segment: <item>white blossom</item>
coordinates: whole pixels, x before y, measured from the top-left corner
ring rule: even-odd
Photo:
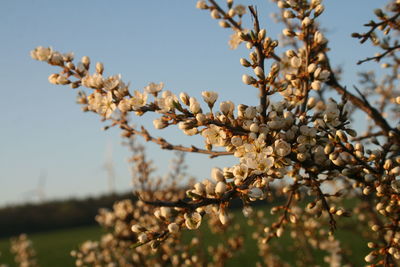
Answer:
[[[31,57],[36,60],[42,61],[46,61],[50,59],[52,55],[53,52],[51,48],[47,48],[40,46],[31,51]]]
[[[231,115],[233,114],[234,106],[233,102],[229,101],[225,101],[220,103],[220,110],[223,114],[229,116],[227,115]]]
[[[218,97],[218,93],[209,91],[203,91],[202,94],[204,101],[211,107],[213,106],[216,101]]]
[[[151,94],[155,95],[159,93],[163,88],[164,87],[164,83],[162,82],[158,84],[152,82],[144,88],[145,90],[146,91]]]
[[[137,109],[142,107],[146,105],[147,99],[147,93],[145,92],[142,93],[136,90],[135,90],[132,97],[130,99],[130,105],[131,105],[133,109]]]
[[[110,92],[108,92],[106,96],[103,96],[98,108],[98,113],[106,118],[109,118],[117,107],[113,100],[112,93]]]
[[[189,101],[190,103],[189,108],[192,113],[196,114],[200,112],[201,110],[200,105],[196,98],[192,97],[191,96]]]
[[[207,128],[202,131],[202,135],[205,139],[206,138],[207,143],[218,146],[224,146],[226,137],[226,135],[225,131],[221,128],[215,125],[212,124]]]
[[[200,214],[197,212],[194,212],[190,213],[185,213],[184,216],[185,220],[185,224],[187,228],[192,230],[196,229],[200,226],[202,218]]]

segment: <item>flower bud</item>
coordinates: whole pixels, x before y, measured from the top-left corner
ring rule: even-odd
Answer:
[[[311,83],[311,87],[312,89],[317,91],[321,89],[321,82],[317,80],[315,80]]]
[[[248,59],[242,58],[240,60],[241,65],[245,67],[250,67],[251,65],[251,63],[247,60]]]
[[[260,130],[259,129],[258,123],[252,123],[250,126],[250,131],[254,133],[256,133]]]
[[[171,233],[178,233],[179,231],[179,227],[177,223],[172,223],[168,225],[168,231]]]
[[[294,68],[298,68],[302,65],[302,61],[299,57],[295,56],[293,57],[292,57],[290,62],[292,67]]]
[[[164,217],[165,218],[169,218],[171,215],[171,208],[167,207],[161,207],[160,210],[160,215]]]
[[[234,105],[233,102],[229,101],[225,101],[220,103],[220,110],[223,114],[227,116],[227,115],[232,114],[234,109]]]
[[[308,73],[312,73],[316,70],[317,66],[315,63],[311,63],[307,68]]]
[[[200,195],[203,195],[204,194],[206,189],[204,184],[202,183],[196,183],[194,186],[195,190],[195,194],[196,193]]]
[[[265,29],[261,29],[258,33],[258,40],[260,41],[264,39],[266,35],[266,30]]]
[[[343,142],[347,142],[347,140],[348,140],[346,135],[342,130],[338,130],[337,132],[336,130],[336,136]]]
[[[297,56],[294,50],[291,49],[286,51],[286,56],[290,58],[296,56]]]
[[[219,24],[222,28],[229,28],[230,26],[230,25],[227,21],[223,20],[221,20],[220,19]]]
[[[223,172],[220,168],[214,167],[213,169],[212,167],[211,173],[211,177],[217,182],[224,182],[225,180],[223,173]]]
[[[186,227],[191,230],[196,229],[200,226],[202,218],[200,214],[198,212],[194,212],[192,213],[186,213],[184,214],[185,222]]]
[[[315,17],[318,17],[322,12],[323,14],[324,9],[325,9],[323,5],[319,4],[321,5],[318,5],[315,9]]]
[[[276,234],[277,237],[281,237],[283,235],[284,229],[281,227],[277,229]]]
[[[218,97],[218,93],[210,91],[203,91],[202,94],[204,100],[210,107],[211,109],[212,107],[216,101]]]
[[[229,219],[229,218],[226,212],[224,211],[220,211],[219,215],[219,219],[221,223],[222,224],[224,225],[228,223]]]
[[[248,85],[250,85],[256,83],[256,80],[254,78],[249,75],[244,74],[242,77],[243,84],[244,83]]]
[[[370,253],[364,258],[367,263],[368,261],[368,263],[373,261],[374,259],[375,261],[376,256],[374,254]]]
[[[69,84],[70,82],[67,77],[60,75],[57,77],[57,84],[64,85]]]
[[[285,10],[283,13],[283,17],[287,19],[294,18],[295,16],[295,14],[290,10]]]
[[[138,241],[141,243],[146,243],[148,241],[148,237],[146,233],[143,233],[138,236]]]
[[[82,63],[85,68],[88,69],[88,68],[90,64],[90,58],[87,56],[83,56],[81,60]]]
[[[219,181],[221,182],[218,182],[215,188],[215,193],[219,196],[223,195],[226,191],[227,190],[227,186],[226,186],[225,182]]]
[[[317,31],[316,31],[314,35],[314,41],[318,44],[323,44],[327,42],[327,40],[321,32]]]
[[[196,113],[196,119],[198,123],[198,124],[203,125],[207,120],[206,116],[202,113],[198,113],[197,115]]]
[[[213,9],[210,14],[213,19],[220,19],[221,17],[218,10],[217,9]]]
[[[146,230],[147,229],[145,229],[142,227],[138,225],[132,225],[131,230],[132,232],[136,233],[140,233]]]
[[[305,27],[309,27],[307,26],[311,25],[312,21],[309,17],[305,17],[302,21],[302,26]]]
[[[168,124],[163,120],[161,118],[153,120],[153,124],[156,129],[162,129],[168,126]]]
[[[234,136],[231,138],[231,142],[233,146],[237,147],[241,146],[243,142],[242,143],[242,138],[239,136]]]
[[[197,100],[197,99],[193,98],[195,97],[190,97],[189,102],[190,102],[189,104],[189,108],[192,113],[196,114],[200,112],[201,110],[200,105]]]
[[[308,109],[311,109],[315,107],[317,101],[316,101],[315,97],[310,97],[307,102],[307,105]]]
[[[196,8],[201,9],[207,9],[207,6],[206,1],[202,0],[198,1],[196,4]]]
[[[230,10],[229,8],[228,15],[230,17],[234,17],[236,14],[236,10],[232,8]]]
[[[207,183],[206,184],[206,191],[207,195],[214,195],[215,193],[215,184],[207,180],[209,182]]]
[[[288,37],[292,37],[295,36],[295,32],[292,31],[286,28],[282,31],[283,35],[284,35]]]
[[[96,65],[96,72],[100,74],[102,74],[104,70],[104,66],[103,63],[99,62],[97,62]]]
[[[190,99],[187,93],[183,92],[181,92],[179,96],[181,100],[185,105],[189,105],[189,99]]]
[[[254,72],[258,78],[263,79],[265,78],[265,75],[263,69],[259,66],[257,66],[254,70]]]
[[[254,187],[250,189],[248,193],[248,196],[252,198],[261,198],[263,196],[263,192],[260,188],[256,187]]]
[[[52,84],[58,84],[57,80],[60,75],[58,74],[52,74],[48,77],[48,81]]]

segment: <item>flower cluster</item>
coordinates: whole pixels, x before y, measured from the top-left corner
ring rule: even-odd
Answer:
[[[38,266],[36,258],[36,253],[33,247],[32,243],[25,234],[21,234],[21,235],[15,238],[11,239],[11,251],[15,256],[15,263],[19,265],[17,266],[24,267],[34,267]]]
[[[181,229],[185,227],[191,229],[197,228],[201,221],[202,216],[198,212],[188,213],[182,218],[178,217],[179,212],[178,208],[161,207],[159,208],[147,205],[141,200],[132,200],[128,199],[115,203],[112,210],[101,209],[96,217],[97,222],[103,227],[107,229],[108,233],[104,234],[99,241],[87,241],[80,245],[79,249],[72,251],[71,255],[76,258],[76,266],[145,266],[149,265],[160,266],[204,266],[207,262],[208,266],[223,266],[226,261],[234,256],[236,251],[241,250],[243,239],[235,235],[226,240],[226,244],[221,243],[215,248],[211,247],[213,258],[210,262],[207,258],[198,256],[202,248],[202,236],[193,236],[188,244],[182,242],[184,238]],[[158,189],[149,185],[149,179],[159,185],[162,181],[150,177],[152,173],[151,162],[146,157],[143,147],[132,140],[128,143],[133,154],[132,159],[134,174],[134,183],[142,188],[140,193],[147,197],[151,195],[158,198],[162,198],[166,201],[173,201],[181,198],[184,193],[184,189],[170,183],[167,189]],[[184,164],[182,158],[180,154],[174,162],[170,177],[180,177]],[[210,231],[217,232],[222,228],[227,229],[214,219],[210,226]]]

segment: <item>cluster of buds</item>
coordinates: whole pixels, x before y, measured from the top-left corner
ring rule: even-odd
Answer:
[[[34,267],[38,266],[38,264],[36,258],[36,252],[33,247],[32,241],[28,239],[27,235],[25,234],[21,234],[20,236],[11,239],[11,251],[14,255],[15,263],[19,265],[17,266],[24,267]]]
[[[79,249],[70,253],[75,259],[76,266],[135,266],[148,265],[163,266],[167,265],[176,266],[202,266],[206,263],[211,266],[220,266],[229,259],[235,256],[235,252],[241,249],[244,238],[234,235],[227,240],[228,247],[221,244],[217,245],[217,249],[212,249],[213,262],[199,256],[199,250],[203,250],[201,239],[194,236],[188,244],[183,242],[182,228],[197,229],[201,224],[203,213],[186,211],[182,216],[180,212],[186,209],[151,206],[140,200],[133,201],[128,199],[115,203],[112,210],[101,209],[96,217],[97,222],[103,227],[107,229],[108,233],[102,236],[100,241],[87,241],[80,245]],[[143,189],[137,193],[147,200],[150,196],[167,201],[179,200],[184,193],[184,189],[177,186],[177,183],[170,185],[164,190],[156,190],[149,185],[149,179],[159,185],[162,181],[152,178],[152,172],[151,163],[146,157],[142,146],[132,141],[128,144],[133,154],[132,158],[134,173],[134,184]],[[179,155],[173,162],[171,176],[180,178],[180,173],[184,167],[183,158]],[[212,232],[221,233],[221,223],[215,223],[215,217],[211,217],[209,227]]]

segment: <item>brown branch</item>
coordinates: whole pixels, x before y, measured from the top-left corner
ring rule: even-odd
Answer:
[[[292,190],[291,190],[290,194],[284,207],[284,213],[281,217],[277,225],[277,228],[279,228],[284,222],[288,220],[288,216],[287,218],[290,208],[290,207],[294,198],[294,195],[296,190],[294,189]]]
[[[320,186],[316,180],[312,180],[314,181],[314,186],[318,195],[318,198],[321,200],[323,208],[325,209],[329,216],[330,220],[329,219],[330,227],[330,231],[333,233],[336,228],[336,222],[334,218],[332,213],[330,211],[330,207],[323,193],[320,188]]]
[[[373,133],[368,133],[364,135],[354,138],[350,139],[353,141],[361,141],[365,139],[369,139],[367,138],[382,136],[383,134],[382,130],[377,132]]]
[[[376,23],[372,21],[370,23],[363,25],[371,28],[367,33],[361,34],[353,34],[353,37],[361,39],[359,43],[363,43],[369,39],[374,31],[380,26],[391,23],[391,22],[395,22],[396,19],[400,16],[400,12],[398,12],[398,13],[387,19],[385,19],[379,23]]]
[[[329,80],[325,83],[330,86],[334,89],[340,94],[346,97],[351,103],[359,108],[365,112],[383,131],[386,136],[389,136],[389,132],[395,132],[396,136],[392,139],[397,143],[400,143],[400,133],[397,129],[393,129],[383,117],[381,113],[377,109],[373,107],[368,103],[358,97],[347,91],[344,87],[340,85],[335,76],[331,67],[328,58],[326,61],[327,67],[331,74],[330,75]]]
[[[147,201],[142,199],[143,202],[150,205],[160,207],[172,207],[183,208],[191,210],[194,210],[200,207],[201,207],[214,204],[219,204],[223,203],[228,202],[234,197],[236,196],[238,192],[234,189],[228,191],[221,196],[223,197],[217,198],[210,198],[202,197],[200,201],[196,202],[192,202],[183,200],[173,201],[172,202],[156,200],[157,201]]]
[[[146,141],[150,141],[159,145],[162,149],[173,150],[196,153],[204,154],[208,154],[210,158],[214,158],[219,156],[228,155],[232,155],[233,153],[234,152],[216,151],[211,151],[194,147],[196,146],[187,147],[180,145],[173,145],[164,139],[162,138],[156,138],[150,135],[148,131],[143,127],[141,127],[141,131],[135,129],[130,126],[125,122],[117,120],[114,120],[114,123],[118,125],[122,129],[132,134],[142,136]]]
[[[368,57],[362,60],[359,60],[357,63],[357,65],[359,65],[365,62],[369,61],[374,60],[378,62],[384,57],[395,50],[400,48],[400,45],[396,45],[391,47],[390,47],[386,49],[385,48],[385,52],[376,56],[372,57]]]
[[[226,192],[219,198],[211,198],[205,197],[195,194],[195,196],[200,199],[196,201],[187,200],[189,201],[182,200],[174,201],[162,201],[158,200],[154,201],[148,201],[141,199],[144,203],[155,206],[162,207],[171,207],[184,208],[192,210],[205,206],[215,204],[219,204],[228,202],[239,195],[241,190],[246,190],[251,183],[261,175],[252,175],[247,177],[242,185],[234,187],[230,190]]]
[[[235,135],[248,135],[251,131],[247,130],[240,126],[233,126],[222,122],[216,119],[207,119],[202,125],[198,125],[196,122],[193,126],[205,126],[213,124],[220,127],[224,128],[228,130]],[[184,114],[177,114],[173,112],[159,112],[169,119],[165,122],[169,125],[176,124],[180,122],[185,122],[189,118],[195,118],[195,114],[192,113],[188,110],[183,108],[178,110]],[[155,103],[151,103],[147,105],[134,110],[134,111],[138,111],[142,113],[160,111],[160,109]],[[168,122],[171,120],[173,122]]]

